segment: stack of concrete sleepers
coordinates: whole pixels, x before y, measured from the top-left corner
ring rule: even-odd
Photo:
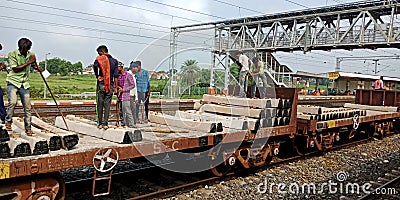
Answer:
[[[69,150],[73,148],[77,145],[79,141],[79,137],[77,133],[60,129],[54,126],[47,123],[36,117],[32,117],[32,123],[34,126],[32,129],[33,132],[38,135],[45,138],[49,141],[49,146],[50,150],[54,149],[56,150],[62,148],[66,150]]]
[[[298,105],[297,108],[297,117],[301,119],[311,120],[322,121],[334,120],[336,119],[351,118],[357,115],[360,116],[364,116],[366,115],[366,111],[355,108],[347,108],[343,107],[337,108],[330,108],[318,106],[306,105]]]
[[[56,117],[55,125],[62,129],[68,129],[71,131],[82,134],[87,135],[117,143],[124,144],[128,144],[133,142],[142,141],[142,135],[140,130],[136,129],[120,127],[111,127],[106,130],[97,128],[96,122],[86,119],[72,115],[67,115],[65,118],[66,126],[61,116]]]
[[[40,129],[36,127],[38,123],[42,126],[54,127],[50,125],[35,117],[32,118],[32,123],[31,130],[35,133],[31,136],[28,136],[25,132],[24,126],[24,122],[22,118],[14,117],[12,125],[12,131],[6,131],[4,127],[0,126],[0,158],[24,157],[26,156],[47,154],[51,151],[57,151],[61,149],[69,150],[78,144],[79,138],[76,133],[62,133],[58,134],[50,131],[44,128]]]
[[[5,128],[5,127],[0,125],[0,158],[7,158],[11,157],[11,152],[9,143],[10,139],[8,132]]]
[[[236,120],[242,120],[245,125],[247,120],[247,124],[249,124],[248,128],[254,130],[261,128],[280,126],[289,125],[290,121],[292,102],[288,99],[279,99],[275,98],[265,99],[254,99],[234,97],[229,96],[213,95],[207,95],[207,94],[203,96],[202,105],[198,106],[198,110],[209,115],[212,114],[216,116],[216,118],[227,117]]]
[[[198,111],[194,110],[185,111],[181,111],[177,110],[175,116],[183,120],[188,119],[190,119],[200,121],[208,121],[217,123],[221,123],[224,128],[239,130],[254,130],[256,126],[257,122],[257,119],[244,117],[237,117],[220,115],[216,115],[211,113]]]
[[[164,125],[167,125],[171,127],[175,127],[196,131],[208,133],[212,133],[221,132],[223,131],[223,127],[221,122],[220,121],[220,120],[215,121],[203,120],[202,118],[188,117],[190,115],[181,116],[179,111],[176,116],[161,114],[163,113],[153,112],[149,112],[149,121],[153,123]]]

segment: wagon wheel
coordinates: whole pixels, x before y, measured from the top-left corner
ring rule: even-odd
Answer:
[[[211,163],[210,168],[212,173],[217,176],[220,177],[224,176],[229,173],[232,169],[232,167],[236,164],[236,160],[234,157],[230,157],[226,160],[226,164],[219,159],[211,161]]]
[[[111,148],[109,149],[102,149],[96,152],[96,153],[93,158],[93,165],[96,170],[100,172],[107,172],[113,169],[116,165],[118,161],[119,156],[117,151]]]

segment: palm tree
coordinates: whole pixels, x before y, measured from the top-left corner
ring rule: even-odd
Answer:
[[[182,78],[182,82],[189,86],[189,96],[191,92],[191,86],[196,83],[199,80],[200,76],[200,72],[201,70],[199,66],[197,64],[199,63],[195,60],[189,59],[190,60],[186,60],[181,67],[180,72]]]

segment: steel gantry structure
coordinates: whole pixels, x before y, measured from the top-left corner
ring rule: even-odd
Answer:
[[[343,49],[370,48],[370,49],[394,47],[398,48],[400,45],[400,18],[398,18],[399,12],[400,0],[380,0],[378,1],[366,1],[295,11],[251,17],[175,27],[171,27],[171,46],[176,49],[177,41],[179,33],[186,32],[191,32],[210,29],[215,31],[214,45],[212,50],[213,56],[212,67],[216,67],[217,64],[223,64],[227,75],[229,72],[229,54],[235,54],[239,51],[244,51],[251,57],[258,53],[266,62],[269,69],[273,68],[272,64],[265,60],[271,52],[280,51],[301,51]],[[213,77],[211,72],[211,78],[210,85],[213,86]],[[229,82],[225,81],[225,90]]]

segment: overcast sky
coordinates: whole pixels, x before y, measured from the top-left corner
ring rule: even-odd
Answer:
[[[214,0],[138,0],[134,1],[120,0],[38,0],[34,1],[22,0],[0,0],[0,17],[1,43],[4,47],[0,54],[6,54],[10,51],[16,49],[18,38],[27,37],[33,41],[32,49],[36,54],[39,61],[44,60],[46,52],[51,54],[47,58],[57,57],[74,62],[82,61],[85,67],[93,62],[97,54],[95,50],[101,44],[106,44],[114,57],[126,64],[135,59],[142,60],[144,67],[153,70],[164,70],[168,65],[168,60],[163,60],[169,56],[169,34],[171,26],[185,25],[213,21],[265,14],[271,14],[293,10],[352,2],[351,0]],[[400,53],[398,49],[386,49],[376,51],[366,50],[319,52],[303,54],[302,52],[286,53],[275,53],[278,60],[296,70],[319,72],[333,71],[335,67],[335,57],[353,55],[357,56],[366,55],[392,55]],[[189,48],[205,46],[212,40],[213,35],[206,33],[185,35],[180,38],[182,48]],[[202,66],[207,67],[211,61],[209,53],[202,50],[193,50],[179,55],[178,66],[186,59],[196,59]],[[343,63],[348,71],[359,71],[365,73],[372,73],[373,66],[372,62],[363,63],[362,61]],[[399,76],[394,66],[395,61],[381,61],[382,73],[386,75]],[[190,11],[174,8],[166,4],[186,9]],[[159,64],[159,68],[155,69]]]

